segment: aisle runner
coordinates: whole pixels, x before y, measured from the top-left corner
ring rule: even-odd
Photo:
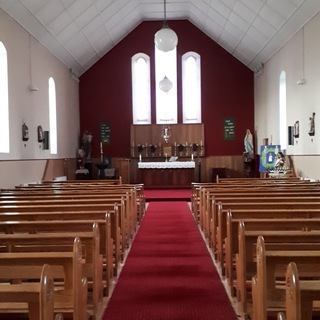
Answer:
[[[218,319],[232,320],[237,319],[202,238],[190,212],[187,202],[151,202],[149,206],[116,286],[104,316],[104,320],[207,320]]]

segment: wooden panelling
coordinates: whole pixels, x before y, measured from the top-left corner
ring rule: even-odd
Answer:
[[[138,157],[139,154],[138,149],[138,145],[148,146],[153,145],[157,146],[157,155],[159,155],[159,148],[161,148],[165,142],[162,136],[162,131],[163,125],[131,125],[131,133],[130,137],[131,143],[131,157]],[[170,124],[171,132],[171,136],[169,142],[173,147],[180,144],[189,146],[193,144],[198,144],[199,148],[205,144],[204,137],[204,124]],[[150,154],[150,150],[144,150],[144,156],[146,152]],[[202,155],[204,155],[204,147],[203,147],[202,151]]]

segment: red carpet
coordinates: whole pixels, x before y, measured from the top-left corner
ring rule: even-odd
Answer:
[[[144,192],[145,197],[147,202],[156,201],[186,201],[190,202],[192,193],[191,188],[177,189],[145,189]]]
[[[187,202],[151,202],[139,229],[104,316],[104,320],[208,320],[218,319],[233,320],[237,319],[220,279],[196,224],[193,219]]]

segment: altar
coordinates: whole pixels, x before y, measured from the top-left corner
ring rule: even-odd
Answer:
[[[142,183],[146,186],[177,187],[182,187],[191,186],[191,184],[195,179],[195,161],[174,161],[172,162],[138,162],[139,175],[139,182]]]

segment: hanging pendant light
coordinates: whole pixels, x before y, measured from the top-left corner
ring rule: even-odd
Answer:
[[[170,80],[166,75],[159,83],[159,88],[166,93],[167,93],[172,89],[173,85],[171,81]]]
[[[161,51],[166,52],[171,51],[177,46],[178,40],[177,34],[169,27],[167,22],[166,15],[166,0],[164,0],[164,20],[162,28],[156,33],[154,39],[156,47]]]

